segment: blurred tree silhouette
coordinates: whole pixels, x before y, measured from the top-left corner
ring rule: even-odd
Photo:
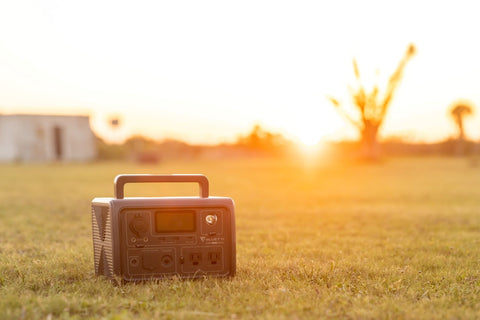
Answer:
[[[290,147],[290,142],[282,135],[277,133],[273,133],[266,130],[257,124],[252,129],[246,136],[240,136],[237,140],[236,145],[245,147],[248,150],[261,152],[269,154],[276,154],[281,153],[286,151],[284,150]]]
[[[450,114],[455,122],[458,128],[458,140],[462,140],[461,141],[465,140],[464,125],[463,126],[464,117],[467,116],[472,115],[474,107],[473,106],[470,102],[464,101],[458,101],[454,103],[453,103],[450,108]]]
[[[474,114],[473,113],[474,108],[472,103],[462,100],[460,100],[453,103],[450,108],[450,114],[452,118],[456,124],[458,128],[458,136],[455,145],[455,155],[463,155],[465,152],[465,143],[466,139],[464,129],[464,117]]]
[[[378,158],[379,154],[378,135],[378,131],[384,120],[389,106],[392,100],[395,91],[401,79],[405,67],[408,61],[415,55],[416,47],[410,43],[403,57],[395,70],[390,77],[383,95],[380,94],[378,85],[374,85],[373,89],[369,92],[366,90],[361,78],[357,62],[353,58],[353,67],[357,83],[357,88],[350,88],[351,93],[355,107],[359,110],[359,120],[356,119],[348,114],[337,99],[330,97],[329,98],[332,103],[337,109],[343,115],[359,130],[362,147],[362,156],[367,159],[374,160]]]

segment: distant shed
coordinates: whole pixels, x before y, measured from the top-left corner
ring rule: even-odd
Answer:
[[[88,116],[48,115],[22,115],[0,115],[0,162],[51,162],[55,161],[68,162],[83,162],[93,160],[97,155],[96,137],[91,129]]]

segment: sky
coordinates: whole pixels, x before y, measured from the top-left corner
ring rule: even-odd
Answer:
[[[328,96],[335,97],[354,114],[348,87],[355,83],[351,59],[356,58],[366,86],[378,83],[382,87],[396,67],[409,43],[415,43],[417,53],[407,66],[381,130],[381,136],[428,142],[441,140],[456,134],[456,126],[447,113],[449,106],[458,99],[465,99],[480,108],[480,10],[476,1],[228,1],[140,1],[0,0],[0,113],[90,114],[92,129],[106,140],[119,141],[135,133],[158,139],[174,138],[193,143],[214,143],[234,140],[258,124],[270,130],[307,143],[355,138],[357,133],[329,102]],[[467,137],[480,140],[480,109],[465,122]],[[108,121],[120,116],[120,127],[111,128]]]

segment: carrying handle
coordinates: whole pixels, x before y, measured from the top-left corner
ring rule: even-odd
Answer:
[[[199,184],[200,193],[200,197],[204,198],[208,198],[209,194],[209,183],[207,177],[203,175],[199,174],[183,174],[161,175],[139,174],[123,174],[115,177],[114,184],[114,197],[117,199],[124,199],[124,185],[127,183],[160,182],[195,182]]]

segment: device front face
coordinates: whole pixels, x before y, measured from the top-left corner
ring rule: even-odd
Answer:
[[[119,211],[121,269],[124,280],[141,280],[166,277],[175,275],[186,278],[200,277],[204,275],[223,276],[233,276],[235,272],[235,231],[233,206],[214,205],[210,206],[187,205],[179,207],[172,206],[124,207]]]

